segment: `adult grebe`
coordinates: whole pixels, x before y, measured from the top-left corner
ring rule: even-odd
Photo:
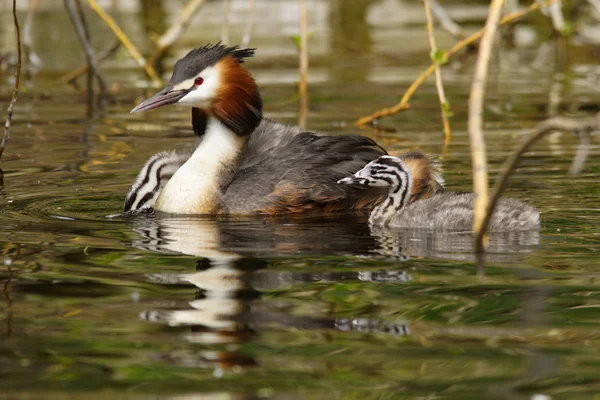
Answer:
[[[324,212],[369,210],[384,198],[382,190],[363,190],[350,186],[336,185],[338,180],[387,152],[370,139],[356,135],[330,136],[304,131],[299,127],[280,124],[263,118],[261,97],[254,80],[242,64],[245,58],[255,55],[253,50],[219,44],[194,49],[176,63],[170,82],[165,89],[135,107],[132,113],[148,110],[169,104],[185,105],[192,108],[192,123],[195,134],[202,139],[194,153],[163,152],[152,157],[142,169],[127,195],[124,208],[125,212],[136,212],[154,209],[163,212],[182,214],[272,214],[318,211]]]
[[[341,179],[339,183],[353,186],[362,185],[366,187],[388,187],[388,197],[373,210],[369,220],[371,224],[400,228],[426,228],[446,230],[462,230],[471,231],[473,224],[473,216],[474,194],[438,193],[428,198],[416,201],[410,194],[414,191],[415,182],[410,169],[402,157],[383,156],[371,162],[352,176]],[[489,231],[523,231],[539,229],[539,212],[534,208],[516,199],[504,198],[499,201],[492,216],[489,227]]]

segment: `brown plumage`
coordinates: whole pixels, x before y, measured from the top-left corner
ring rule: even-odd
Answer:
[[[218,67],[221,71],[221,79],[223,83],[218,87],[215,98],[212,104],[212,110],[217,118],[222,121],[226,121],[226,125],[232,127],[235,132],[240,135],[250,135],[257,127],[262,117],[262,102],[255,81],[235,57],[231,56],[226,56],[217,63]]]

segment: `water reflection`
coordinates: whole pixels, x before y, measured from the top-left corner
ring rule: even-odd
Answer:
[[[288,255],[336,255],[405,261],[412,257],[451,260],[473,261],[472,233],[468,232],[448,231],[434,231],[426,229],[394,229],[369,226],[366,216],[347,215],[341,216],[295,217],[272,219],[257,217],[232,218],[219,220],[199,217],[173,217],[141,216],[133,219],[133,230],[142,236],[132,243],[136,247],[153,251],[192,255],[200,257],[228,257],[249,256],[258,257]],[[488,262],[517,262],[523,254],[531,253],[539,243],[539,231],[522,232],[494,232],[489,235]]]
[[[471,235],[467,233],[436,233],[429,231],[409,231],[371,230],[364,217],[356,216],[276,220],[251,218],[239,218],[226,220],[151,216],[135,218],[132,222],[134,231],[141,237],[133,242],[134,247],[155,252],[198,256],[196,271],[189,273],[153,273],[146,276],[147,280],[160,285],[194,285],[197,289],[195,298],[185,305],[180,302],[162,302],[155,307],[142,312],[139,317],[150,322],[191,328],[183,337],[189,342],[204,345],[233,344],[252,341],[260,332],[291,329],[364,333],[402,336],[410,334],[409,324],[404,321],[365,318],[360,315],[341,318],[327,313],[314,315],[296,314],[292,305],[284,301],[271,301],[266,294],[271,291],[288,291],[312,285],[336,282],[371,284],[383,283],[410,285],[414,277],[407,272],[409,257],[435,257],[451,259],[471,259]],[[390,269],[374,270],[330,271],[270,270],[266,258],[279,256],[325,254],[395,260]],[[154,356],[179,365],[219,368],[241,368],[256,365],[256,360],[246,355],[239,355],[235,347],[227,350],[160,354]],[[540,240],[536,232],[492,236],[490,248],[502,259],[531,251]]]
[[[471,232],[441,231],[434,231],[423,229],[406,230],[375,227],[372,227],[372,234],[376,238],[378,246],[377,253],[381,255],[387,255],[391,257],[416,257],[463,261],[474,261],[473,248],[473,237]],[[488,236],[488,249],[486,255],[486,262],[516,262],[521,259],[521,255],[533,252],[539,244],[539,231],[518,231],[514,232],[491,232]]]
[[[536,251],[539,236],[492,237],[487,279],[481,282],[473,276],[469,234],[370,230],[364,217],[269,220],[260,219],[210,220],[167,219],[105,220],[103,216],[118,210],[130,182],[147,158],[159,150],[192,146],[188,112],[174,108],[139,119],[127,113],[146,84],[136,63],[124,52],[102,64],[114,98],[104,113],[85,123],[85,97],[64,86],[58,77],[82,62],[79,46],[59,1],[46,0],[32,25],[33,48],[42,60],[42,70],[22,83],[29,91],[21,96],[15,114],[14,136],[4,155],[5,194],[0,187],[0,224],[3,257],[9,256],[13,264],[0,267],[0,385],[5,393],[24,398],[73,397],[165,397],[176,391],[174,398],[358,398],[372,392],[377,397],[477,397],[531,398],[538,392],[557,398],[570,390],[585,396],[596,393],[599,338],[597,329],[598,225],[597,189],[598,149],[593,148],[584,176],[573,180],[564,174],[578,141],[570,135],[556,135],[539,144],[513,179],[507,195],[532,198],[543,213],[543,246]],[[332,133],[353,133],[352,119],[395,103],[411,82],[430,64],[429,47],[423,27],[422,3],[391,0],[310,0],[311,100],[310,128]],[[490,73],[486,135],[490,151],[490,171],[497,170],[518,139],[538,121],[556,112],[590,113],[598,110],[597,56],[578,44],[546,40],[547,30],[541,17],[516,27],[517,48],[501,47]],[[297,0],[256,1],[256,23],[251,44],[260,54],[249,66],[259,81],[270,116],[287,124],[296,120],[297,49],[288,36],[297,34]],[[376,139],[392,152],[415,148],[439,154],[441,142],[436,92],[431,81],[420,88],[409,111],[383,122],[392,129]],[[465,56],[444,67],[453,110],[453,140],[444,161],[451,191],[471,189],[466,109],[474,59]],[[173,22],[186,2],[118,1],[109,10],[147,55],[152,38]],[[166,69],[193,46],[217,40],[223,19],[223,1],[207,3],[163,64]],[[458,22],[473,30],[484,24],[488,4],[444,4]],[[231,16],[231,39],[240,40],[249,2],[234,1]],[[14,49],[11,12],[0,13],[1,53]],[[89,20],[97,49],[108,47],[115,38],[94,15]],[[449,48],[455,41],[439,30],[439,48]],[[4,99],[10,98],[12,74],[4,74]],[[522,261],[519,265],[495,265],[491,262]],[[223,373],[248,369],[246,374]]]
[[[314,274],[266,270],[267,263],[258,259],[221,256],[198,260],[196,272],[188,274],[164,274],[156,273],[148,276],[150,281],[164,285],[192,284],[198,288],[195,299],[189,302],[189,306],[161,307],[144,311],[139,315],[142,319],[171,326],[190,326],[190,332],[184,336],[188,342],[201,345],[235,344],[252,340],[259,332],[275,329],[323,330],[404,336],[410,333],[408,325],[369,318],[337,318],[326,316],[320,317],[291,314],[288,310],[289,306],[281,302],[274,304],[263,299],[263,292],[270,290],[284,290],[296,284],[339,281],[398,282],[407,282],[411,280],[410,275],[403,271],[353,272]],[[177,365],[239,370],[257,365],[253,357],[239,353],[235,347],[220,351],[208,350],[196,352],[189,351],[154,355],[158,359]]]

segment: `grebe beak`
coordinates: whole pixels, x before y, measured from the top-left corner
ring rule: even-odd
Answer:
[[[135,113],[152,109],[160,107],[165,105],[172,104],[178,102],[182,98],[189,93],[189,90],[173,90],[168,87],[158,93],[147,99],[138,105],[129,112],[131,113]]]
[[[368,183],[367,179],[354,176],[350,176],[339,180],[339,181],[336,182],[339,184],[343,184],[356,188],[366,188]]]

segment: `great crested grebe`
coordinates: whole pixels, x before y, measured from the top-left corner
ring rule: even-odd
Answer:
[[[396,228],[428,228],[433,229],[471,231],[473,223],[474,194],[438,193],[428,198],[416,201],[408,194],[414,191],[415,182],[410,169],[402,157],[382,156],[367,165],[352,176],[341,179],[338,183],[354,186],[361,185],[367,187],[388,187],[388,197],[373,210],[369,220],[372,225],[378,225]],[[490,221],[489,230],[493,232],[510,231],[526,231],[539,229],[539,212],[534,208],[516,199],[504,198],[499,201]]]
[[[356,135],[330,136],[304,131],[299,127],[280,124],[263,118],[261,98],[256,84],[248,71],[241,65],[245,59],[254,55],[254,50],[228,47],[219,43],[194,49],[176,63],[171,79],[166,88],[135,107],[132,113],[148,110],[170,104],[186,105],[192,108],[192,122],[194,133],[202,139],[194,153],[163,152],[153,156],[144,166],[131,187],[125,201],[124,212],[136,212],[152,210],[180,214],[273,214],[312,211],[344,211],[369,210],[384,198],[381,190],[361,190],[355,187],[335,184],[338,180],[365,166],[369,162],[387,152],[369,138]],[[438,186],[425,186],[414,194],[422,198],[437,191]],[[424,174],[424,168],[420,168],[416,159],[414,175]]]

